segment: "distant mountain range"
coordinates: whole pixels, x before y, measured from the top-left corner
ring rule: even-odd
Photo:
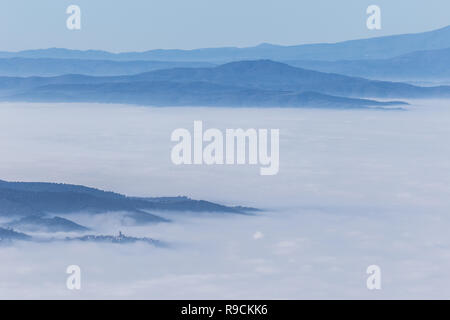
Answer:
[[[450,25],[440,29],[422,33],[398,35],[347,41],[336,43],[312,44],[289,46],[283,46],[268,44],[262,44],[255,47],[243,48],[231,47],[188,50],[153,50],[142,52],[111,53],[106,51],[92,50],[84,51],[54,48],[39,50],[31,50],[19,52],[0,52],[0,58],[11,58],[15,57],[26,58],[84,59],[93,60],[109,60],[124,61],[143,60],[160,61],[211,62],[222,63],[241,60],[253,60],[268,59],[280,61],[291,60],[321,60],[325,61],[371,59],[385,59],[420,50],[430,50],[450,48]]]
[[[414,52],[388,59],[347,60],[331,61],[306,60],[288,61],[286,63],[298,67],[324,72],[337,73],[352,76],[383,80],[407,81],[422,80],[420,81],[435,80],[448,81],[450,78],[450,48],[436,50],[420,51]]]
[[[376,101],[371,98],[391,99],[404,98],[443,98],[450,97],[450,86],[420,87],[402,83],[369,80],[361,78],[321,72],[298,68],[281,63],[267,60],[233,62],[211,68],[176,68],[160,70],[134,75],[102,77],[79,75],[67,75],[55,77],[0,77],[0,101],[85,102],[121,103],[162,106],[218,106],[241,107],[326,107],[341,108],[382,107],[405,104],[400,101]]]
[[[280,61],[293,66],[318,71],[379,80],[400,81],[412,81],[416,80],[429,81],[450,81],[450,48],[433,50],[417,51],[386,59],[339,60],[335,61],[307,60],[296,60]],[[0,60],[0,76],[15,77],[21,77],[40,76],[51,77],[69,74],[80,74],[94,76],[109,76],[132,75],[158,70],[178,68],[210,68],[220,65],[220,63],[197,62],[133,61],[94,60],[74,59],[35,58],[9,58]]]
[[[348,98],[312,92],[300,92],[300,93],[281,91],[253,89],[242,87],[218,85],[206,82],[181,83],[175,82],[135,82],[133,83],[112,83],[87,85],[83,84],[51,85],[34,88],[24,93],[8,96],[0,99],[4,101],[53,102],[83,102],[116,103],[156,106],[175,106],[242,107],[301,107],[324,108],[361,108],[374,107],[383,108],[408,104],[400,101],[393,101],[381,102],[369,99]]]
[[[214,66],[214,64],[203,62],[179,62],[175,61],[171,62],[159,61],[123,61],[101,60],[67,59],[43,58],[25,58],[16,57],[0,59],[0,76],[22,77],[35,76],[55,76],[67,74],[79,74],[99,76],[126,75],[136,74],[146,72],[162,69],[167,69],[181,67],[209,67]]]
[[[436,30],[422,33],[390,36],[333,43],[284,46],[265,44],[249,48],[211,48],[191,50],[154,50],[143,52],[113,53],[93,50],[83,51],[56,48],[15,52],[0,52],[0,101],[59,102],[83,102],[116,103],[158,106],[216,106],[239,107],[304,107],[327,108],[399,108],[406,104],[398,99],[431,98],[450,98],[450,86],[420,87],[411,84],[450,84],[450,26]]]

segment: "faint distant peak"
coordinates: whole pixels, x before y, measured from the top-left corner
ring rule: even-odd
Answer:
[[[450,31],[450,25],[443,27],[442,28],[430,31],[431,32],[435,31],[433,32],[446,31]]]
[[[281,46],[269,43],[265,43],[265,42],[260,44],[254,47],[257,48],[274,48],[279,47]]]
[[[293,68],[287,64],[280,62],[275,61],[268,59],[260,59],[258,60],[247,60],[231,62],[222,65],[217,68],[227,68],[246,67],[276,67]]]

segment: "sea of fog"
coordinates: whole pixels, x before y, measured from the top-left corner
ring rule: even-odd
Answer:
[[[128,235],[157,238],[170,244],[170,248],[155,248],[145,244],[123,245],[84,243],[18,243],[0,248],[0,298],[49,298],[226,299],[252,299],[347,298],[370,299],[411,298],[450,298],[450,130],[450,101],[423,101],[412,101],[407,111],[286,109],[184,108],[159,108],[96,104],[0,104],[0,179],[12,181],[38,181],[80,184],[137,196],[172,196],[181,195],[232,205],[254,206],[266,210],[256,216],[220,215],[170,215],[175,222],[144,227],[120,227],[105,215],[89,219],[85,216],[70,216],[77,222],[96,227],[104,234],[114,234],[121,230]],[[170,140],[171,132],[178,128],[192,129],[194,120],[202,120],[205,128],[275,128],[280,129],[280,170],[277,176],[259,176],[259,166],[174,166],[169,155],[174,144]],[[82,272],[82,289],[74,292],[66,288],[66,266],[80,265]],[[368,265],[379,265],[382,276],[382,289],[370,291],[366,286]]]

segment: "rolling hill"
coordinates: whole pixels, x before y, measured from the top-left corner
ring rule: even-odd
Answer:
[[[125,212],[138,223],[159,222],[167,222],[167,220],[153,214],[148,213],[147,210],[162,211],[177,211],[210,212],[244,214],[251,212],[256,209],[240,207],[230,207],[217,204],[206,201],[194,200],[184,197],[162,198],[141,198],[131,197],[111,192],[106,192],[98,189],[75,185],[50,183],[9,182],[0,180],[0,217],[43,217],[49,214],[56,214],[60,215],[83,212],[91,214],[113,212]],[[60,219],[55,221],[59,223]]]
[[[89,230],[89,229],[74,222],[64,218],[58,217],[46,217],[35,215],[30,215],[17,220],[15,220],[7,224],[7,226],[21,231],[26,231],[33,232],[37,231],[44,232],[81,232]]]

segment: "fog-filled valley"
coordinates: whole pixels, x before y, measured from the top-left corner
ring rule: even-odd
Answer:
[[[229,207],[240,206],[263,209],[249,215],[203,211],[174,212],[155,208],[149,212],[167,220],[146,224],[123,223],[119,212],[103,212],[94,216],[82,211],[66,213],[63,217],[90,230],[87,234],[116,235],[120,232],[131,237],[157,239],[167,246],[156,246],[141,242],[127,244],[74,241],[18,241],[0,246],[0,298],[238,298],[247,299],[270,298],[402,298],[445,297],[449,295],[450,240],[447,235],[449,201],[450,113],[449,100],[409,100],[405,110],[255,109],[170,107],[166,108],[103,104],[0,103],[0,179],[6,181],[52,182],[82,185],[135,197],[170,197],[185,196]],[[176,166],[171,161],[171,132],[179,127],[192,130],[193,122],[200,119],[208,128],[280,128],[280,172],[274,176],[260,176],[258,167],[249,165]],[[374,263],[383,269],[383,290],[375,292],[366,289],[366,267]],[[66,288],[66,267],[73,264],[82,268],[82,291],[71,291]],[[76,237],[80,232],[58,232],[50,235],[42,230],[25,232],[39,239]],[[3,215],[1,224],[10,220]]]
[[[437,21],[428,29],[413,19],[415,26],[381,31],[380,7],[369,6],[366,38],[348,40],[339,23],[325,32],[337,42],[309,42],[315,31],[308,26],[295,45],[249,42],[247,46],[222,46],[194,48],[195,41],[184,49],[159,49],[153,39],[126,36],[95,33],[95,43],[84,42],[90,32],[81,31],[81,15],[63,36],[77,41],[59,46],[31,48],[12,44],[4,40],[4,50],[0,54],[0,299],[406,299],[450,297],[450,241],[447,230],[450,225],[450,27]],[[108,51],[101,40],[110,39],[124,51]],[[201,33],[183,37],[177,28],[177,43],[195,40]],[[138,38],[140,51],[126,46]],[[265,18],[264,26],[285,28],[286,24],[268,24]],[[262,3],[251,7],[252,16]],[[213,34],[220,45],[220,34]]]

